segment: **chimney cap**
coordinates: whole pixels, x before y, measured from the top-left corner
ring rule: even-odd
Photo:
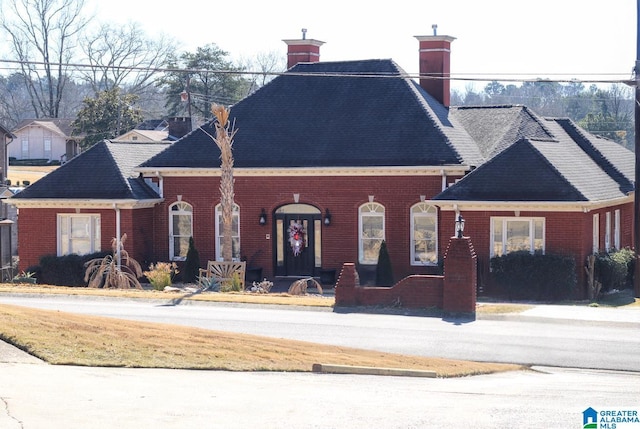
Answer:
[[[315,46],[319,47],[323,45],[325,42],[314,39],[283,39],[283,42],[290,46],[301,45],[308,45]]]
[[[434,41],[451,42],[455,40],[456,40],[456,38],[452,36],[440,35],[425,35],[421,36],[414,36],[417,40],[421,42],[424,41]]]

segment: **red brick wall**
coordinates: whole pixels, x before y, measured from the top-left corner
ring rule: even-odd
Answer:
[[[426,195],[427,200],[441,191],[441,176],[426,176],[417,180],[413,177],[249,177],[235,176],[235,199],[240,208],[241,253],[256,266],[261,266],[265,277],[273,277],[273,257],[274,233],[272,226],[274,210],[283,205],[294,203],[293,194],[300,194],[300,203],[313,205],[323,213],[328,208],[332,215],[331,226],[322,228],[322,268],[339,270],[344,261],[358,261],[358,207],[368,202],[368,195],[374,195],[376,202],[385,206],[386,222],[386,239],[393,266],[394,274],[397,279],[413,274],[427,274],[433,272],[430,268],[411,266],[408,250],[410,245],[410,206],[420,202],[420,195]],[[177,201],[177,195],[182,195],[182,200],[192,205],[194,209],[194,236],[201,260],[215,259],[214,220],[214,210],[219,201],[218,177],[204,177],[196,179],[184,177],[169,177],[164,179],[164,194],[165,202],[156,208],[155,258],[166,259],[168,254],[168,207]],[[267,226],[259,226],[258,220],[262,207],[268,213]]]
[[[57,253],[57,214],[99,214],[101,225],[101,251],[111,251],[111,243],[116,234],[116,219],[115,210],[111,209],[102,210],[84,209],[77,211],[73,209],[50,208],[42,209],[23,209],[19,210],[18,223],[18,253],[20,257],[19,269],[23,270],[31,266],[38,265],[41,256],[55,254]],[[146,241],[146,237],[152,237],[151,232],[153,228],[153,209],[135,210],[121,209],[121,234],[127,234],[127,240],[124,248],[139,262],[143,262],[147,244],[151,248],[154,243]]]
[[[632,247],[632,219],[633,207],[632,203],[586,212],[559,212],[549,213],[520,211],[519,216],[524,218],[529,217],[545,217],[545,252],[549,254],[574,255],[576,264],[576,272],[578,279],[578,285],[577,298],[583,298],[587,296],[585,273],[583,269],[587,256],[592,253],[592,220],[595,213],[600,213],[600,244],[604,247],[605,212],[612,212],[612,229],[614,221],[614,210],[621,209],[621,247]],[[479,285],[485,292],[492,293],[489,271],[490,249],[492,244],[490,235],[491,227],[491,217],[499,216],[504,217],[515,217],[514,211],[462,211],[465,222],[464,235],[470,237],[478,257],[478,279]],[[455,212],[441,212],[440,224],[445,226],[454,225]],[[453,226],[446,233],[453,234]],[[440,235],[443,239],[448,235]],[[613,234],[611,240],[613,245]]]
[[[345,263],[336,284],[335,293],[335,301],[337,306],[374,306],[378,305],[395,306],[406,308],[429,308],[434,307],[443,308],[443,276],[415,275],[406,277],[392,287],[364,287],[359,285],[355,264],[351,263]]]
[[[335,300],[336,306],[397,306],[405,308],[429,308],[434,307],[443,309],[446,314],[476,313],[476,299],[477,277],[476,255],[469,238],[456,239],[449,239],[444,264],[444,276],[420,275],[414,275],[406,277],[392,287],[370,287],[360,286],[358,274],[354,263],[344,263],[335,288]]]

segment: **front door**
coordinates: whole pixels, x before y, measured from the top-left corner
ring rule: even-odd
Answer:
[[[301,277],[312,276],[316,275],[316,267],[320,267],[319,255],[320,251],[320,211],[312,206],[295,204],[282,207],[275,212],[276,244],[276,275]]]

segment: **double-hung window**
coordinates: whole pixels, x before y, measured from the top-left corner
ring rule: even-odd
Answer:
[[[507,217],[491,217],[491,256],[501,256],[511,252],[520,251],[527,251],[531,253],[538,252],[544,252],[544,248],[545,242],[544,238],[545,218]]]
[[[235,261],[240,261],[241,257],[240,250],[240,230],[239,226],[240,224],[239,220],[240,212],[238,204],[234,204],[232,212],[232,259]],[[224,233],[223,235],[222,212],[221,206],[219,203],[215,209],[215,231],[216,239],[215,248],[218,262],[223,260],[223,241]]]
[[[101,233],[99,214],[57,214],[57,255],[60,256],[72,254],[84,255],[100,251]]]
[[[438,259],[437,215],[437,207],[425,203],[418,203],[411,208],[411,265],[437,265]]]
[[[193,209],[190,204],[183,202],[176,202],[169,207],[169,256],[170,260],[175,261],[185,260],[188,250],[190,237],[193,235]]]
[[[385,239],[385,209],[381,204],[370,202],[359,207],[359,263],[371,265],[377,264],[380,246]]]

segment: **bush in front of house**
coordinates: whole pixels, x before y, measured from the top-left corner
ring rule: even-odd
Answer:
[[[193,237],[190,237],[189,241],[189,245],[184,266],[183,275],[182,279],[186,283],[196,283],[198,279],[200,266],[200,260],[199,253],[195,246],[195,243]]]
[[[527,251],[517,251],[491,259],[491,276],[502,294],[510,299],[517,300],[556,301],[572,297],[577,285],[576,266],[574,258],[569,256],[536,253],[532,254]]]
[[[624,289],[632,284],[634,264],[634,252],[628,248],[606,253],[597,254],[595,261],[595,279],[600,282],[602,286],[601,292]]]
[[[378,259],[376,269],[376,286],[384,286],[389,287],[394,285],[394,278],[393,274],[392,265],[389,253],[387,248],[386,241],[382,241],[379,251]]]
[[[84,265],[87,261],[98,258],[103,258],[111,252],[97,252],[95,253],[81,256],[76,254],[64,255],[65,256],[47,255],[40,258],[37,274],[38,283],[43,284],[65,286],[84,287],[88,286],[84,280],[85,270]]]

